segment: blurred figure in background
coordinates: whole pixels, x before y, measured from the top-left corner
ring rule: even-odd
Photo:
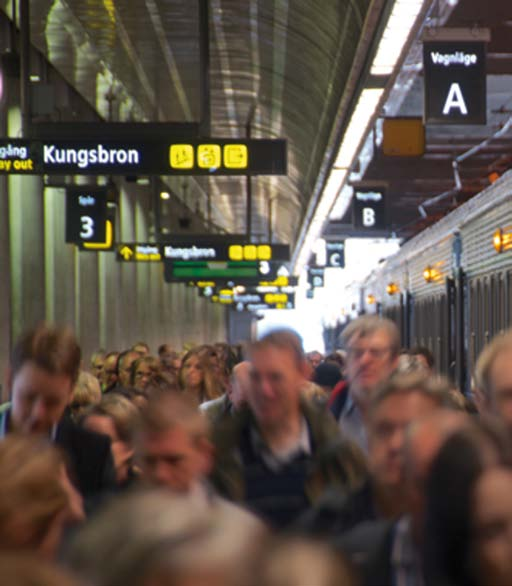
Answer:
[[[90,584],[108,586],[248,586],[254,559],[258,554],[266,533],[262,525],[254,518],[243,511],[219,501],[206,510],[196,506],[196,502],[187,495],[170,493],[166,491],[140,491],[124,497],[113,503],[106,511],[91,522],[78,537],[68,555],[70,567]]]
[[[2,582],[6,586],[83,586],[83,584],[75,578],[59,569],[55,566],[44,561],[33,555],[22,553],[2,553],[0,556],[0,574]]]
[[[324,358],[322,354],[320,352],[316,351],[311,351],[306,354],[306,358],[310,366],[312,371],[313,371],[320,365]]]
[[[150,354],[150,349],[148,344],[142,341],[138,342],[132,346],[131,350],[138,352],[141,356],[145,356]]]
[[[140,413],[136,406],[126,397],[113,393],[102,398],[101,403],[88,410],[82,422],[83,427],[91,431],[103,434],[110,437],[115,468],[117,485],[120,490],[130,487],[138,477],[134,464],[134,448],[135,434],[139,421]]]
[[[151,356],[143,356],[132,363],[131,386],[139,391],[145,392],[147,388],[151,383],[152,378],[160,373],[159,361],[155,358]]]
[[[294,538],[292,539],[272,539],[265,548],[261,557],[257,559],[257,567],[253,573],[254,578],[250,586],[354,586],[358,584],[355,573],[347,560],[341,555],[320,542]]]
[[[101,388],[98,379],[91,374],[85,371],[80,371],[79,377],[73,389],[70,407],[72,418],[77,423],[88,408],[99,403],[102,398]]]
[[[245,361],[238,364],[234,367],[228,383],[226,392],[223,396],[208,402],[201,404],[200,408],[213,424],[222,419],[226,416],[230,416],[234,413],[238,412],[245,405],[247,396],[251,382],[251,378],[250,374],[251,366],[249,362]]]
[[[109,352],[105,357],[104,364],[100,380],[102,391],[103,393],[107,393],[114,389],[117,384],[118,380],[118,375],[117,366],[119,354],[118,352]]]
[[[180,368],[181,361],[178,353],[172,349],[172,347],[168,344],[162,344],[158,350],[158,355],[161,365],[161,371],[168,376],[172,378],[170,379],[177,384],[179,368]]]
[[[427,373],[432,374],[435,372],[435,361],[433,353],[431,352],[429,348],[422,346],[417,346],[409,349],[409,354],[417,359],[422,365],[427,372]]]
[[[479,392],[477,396],[484,411],[497,416],[512,429],[512,329],[505,334],[497,336],[484,348],[477,361],[475,372],[475,382]]]
[[[117,387],[127,388],[132,385],[131,381],[132,367],[133,363],[142,356],[140,353],[132,350],[127,350],[119,354],[117,364],[117,385],[111,390],[116,390]]]
[[[343,379],[338,365],[326,361],[318,365],[313,373],[312,382],[313,382],[322,388],[327,398],[329,397],[335,386]]]
[[[83,502],[81,497],[71,483],[69,479],[63,455],[47,441],[40,438],[12,435],[0,442],[0,551],[31,551],[47,559],[55,558],[59,549],[64,531],[68,526],[84,520]],[[5,576],[0,572],[3,585]]]
[[[93,375],[100,381],[101,379],[106,353],[104,349],[100,349],[93,353],[91,357],[90,366],[90,370]]]

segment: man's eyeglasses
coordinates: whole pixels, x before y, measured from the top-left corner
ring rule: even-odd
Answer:
[[[386,356],[390,351],[390,347],[382,348],[372,347],[374,348],[348,348],[348,356],[354,359],[359,360],[367,353],[374,359],[380,359]]]

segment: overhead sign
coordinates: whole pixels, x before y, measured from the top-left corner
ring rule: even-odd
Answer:
[[[466,41],[425,41],[423,47],[424,72],[425,84],[425,119],[426,123],[455,124],[486,124],[486,50],[484,42]]]
[[[356,229],[370,230],[382,230],[386,228],[386,219],[385,198],[383,190],[361,189],[355,191],[353,201],[353,224]]]
[[[0,173],[13,174],[118,175],[136,174],[141,175],[283,175],[287,173],[287,149],[285,140],[249,139],[245,140],[213,139],[181,141],[177,142],[158,140],[150,141],[142,139],[110,140],[58,140],[30,141],[6,138],[0,140]]]
[[[345,241],[334,242],[326,240],[326,267],[337,268],[343,268],[345,265]]]
[[[205,238],[199,239],[194,243],[178,240],[162,244],[161,251],[163,258],[170,261],[239,261],[289,261],[290,257],[290,249],[288,245],[272,244],[249,244],[228,242],[214,241]]]
[[[188,281],[188,285],[200,288],[211,287],[209,288],[218,289],[222,287],[233,288],[237,286],[252,287],[279,288],[298,287],[298,277],[293,276],[285,277],[278,276],[273,281],[262,280],[259,278],[237,278],[236,280],[222,279],[208,280]]]
[[[319,288],[324,287],[324,277],[325,271],[324,267],[308,267],[308,282],[312,288]]]
[[[107,233],[107,197],[106,190],[103,188],[84,186],[68,187],[66,193],[66,231],[65,236],[66,242],[81,245],[85,243],[91,244],[101,244],[106,241]]]
[[[124,262],[159,262],[163,259],[160,253],[160,248],[158,244],[150,243],[121,243],[116,245],[116,252],[117,260]]]
[[[256,281],[260,281],[267,277],[270,281],[276,278],[279,266],[272,262],[266,261],[245,261],[237,262],[233,261],[221,262],[193,261],[164,261],[164,277],[167,282],[184,282],[202,280],[210,281],[219,279],[232,280],[236,282],[251,278]]]

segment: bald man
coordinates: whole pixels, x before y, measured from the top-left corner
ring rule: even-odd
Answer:
[[[230,416],[234,413],[240,410],[246,401],[247,394],[251,384],[251,380],[250,376],[251,370],[251,363],[247,361],[243,361],[235,366],[230,377],[225,395],[217,399],[203,403],[200,408],[212,423],[215,423],[226,416]]]

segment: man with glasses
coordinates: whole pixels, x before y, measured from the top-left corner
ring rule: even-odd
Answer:
[[[251,383],[247,389],[247,407],[214,427],[214,441],[216,458],[213,481],[221,494],[243,504],[275,528],[284,528],[294,522],[300,514],[316,502],[325,489],[330,486],[351,488],[360,482],[365,472],[364,458],[357,446],[345,439],[328,413],[303,399],[301,392],[308,370],[300,338],[292,330],[275,330],[252,345],[250,354],[251,364]]]
[[[365,422],[368,406],[373,392],[391,376],[397,366],[400,347],[400,337],[396,325],[390,320],[374,315],[367,315],[359,318],[350,323],[343,332],[343,339],[347,354],[346,374],[347,378],[347,384],[330,397],[329,406],[341,429],[367,453],[368,447],[367,436]]]

